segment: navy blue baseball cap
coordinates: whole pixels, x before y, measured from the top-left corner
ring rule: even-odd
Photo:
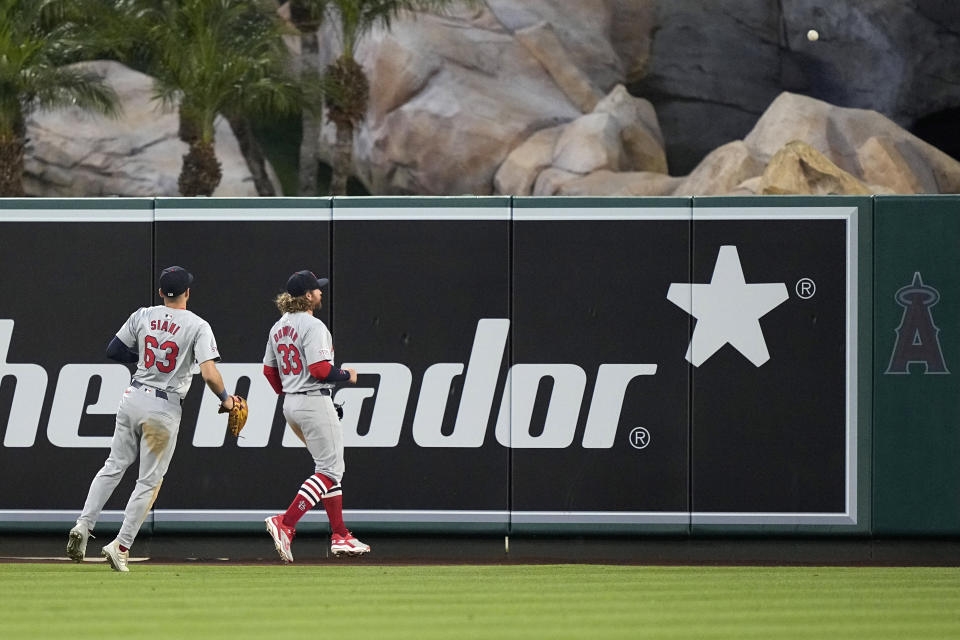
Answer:
[[[171,297],[175,297],[185,292],[190,286],[194,279],[193,275],[185,269],[179,266],[172,266],[162,270],[159,280],[160,288],[164,295]]]
[[[308,270],[303,270],[295,273],[290,276],[287,282],[286,287],[287,292],[292,296],[297,297],[304,295],[306,292],[321,288],[327,285],[329,281],[327,278],[318,278],[315,274]]]

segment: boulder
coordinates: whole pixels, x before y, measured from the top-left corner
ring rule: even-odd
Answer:
[[[523,196],[530,195],[534,183],[539,173],[545,168],[551,165],[553,157],[553,150],[563,130],[563,126],[559,126],[541,130],[535,133],[510,153],[495,175],[495,193],[499,194]]]
[[[581,193],[597,188],[597,194],[608,195],[603,189],[609,187],[619,193],[635,192],[647,195],[661,194],[665,184],[675,185],[679,180],[660,180],[653,184],[646,178],[638,178],[640,174],[655,173],[668,177],[662,138],[655,111],[648,101],[630,96],[622,85],[618,85],[596,104],[593,113],[581,116],[568,124],[540,130],[513,150],[498,170],[495,179],[495,193],[527,196],[546,167],[558,169],[561,173],[547,173],[533,191],[558,193],[557,183],[569,179],[572,173],[590,177],[569,188]],[[622,179],[614,177],[621,170],[630,175]]]
[[[620,170],[621,155],[620,125],[610,113],[595,113],[583,116],[566,126],[555,144],[552,163],[557,168],[574,173],[585,174],[601,169]]]
[[[529,0],[485,0],[484,4],[488,7],[502,28],[511,33],[542,23],[549,24],[563,45],[573,65],[582,70],[595,86],[605,94],[611,87],[625,78],[624,63],[613,46],[611,39],[612,25],[623,18],[617,11],[621,2],[634,0]],[[643,25],[633,25],[636,31]],[[633,38],[642,37],[638,32]],[[627,16],[637,15],[631,11]]]
[[[24,186],[28,195],[48,197],[139,196],[178,196],[179,192],[177,181],[188,146],[178,138],[179,119],[176,110],[164,111],[153,97],[153,79],[114,61],[91,61],[77,65],[100,73],[119,96],[123,111],[117,119],[110,119],[88,113],[76,108],[34,112],[27,119],[28,144],[25,156]],[[222,166],[223,178],[214,196],[257,196],[253,180],[232,130],[224,118],[216,119],[216,155]]]
[[[727,194],[732,196],[743,195],[757,195],[762,193],[763,185],[763,176],[759,175],[745,180],[739,184]]]
[[[805,142],[796,140],[788,143],[774,155],[763,174],[759,192],[765,195],[799,194],[814,195],[871,195],[871,189],[851,175],[834,164],[825,156]]]
[[[734,141],[720,147],[712,152],[698,165],[696,169],[680,182],[672,194],[679,196],[693,196],[724,195],[729,193],[745,180],[758,175],[763,171],[764,165],[752,156],[746,144],[742,141]]]
[[[960,105],[960,15],[955,0],[879,0],[836,2],[817,0],[781,0],[772,3],[753,0],[626,0],[642,6],[655,5],[656,15],[648,64],[643,75],[630,82],[631,92],[654,100],[667,141],[667,154],[674,171],[686,173],[709,152],[727,141],[742,138],[773,98],[784,89],[847,107],[875,109],[908,130],[921,118]],[[807,41],[806,32],[815,27],[821,36],[816,42]]]
[[[570,100],[582,113],[589,113],[603,96],[592,84],[589,77],[573,63],[565,48],[549,24],[542,22],[515,32],[516,39],[539,61]]]
[[[764,163],[792,140],[802,140],[825,156],[832,163],[862,181],[873,181],[865,175],[861,162],[863,155],[860,150],[871,137],[885,138],[889,146],[895,147],[904,162],[908,164],[914,176],[914,184],[926,193],[960,193],[960,162],[906,131],[877,111],[838,107],[810,97],[785,92],[777,97],[744,140],[751,154]]]
[[[960,193],[960,163],[873,111],[837,107],[812,98],[785,93],[775,99],[744,140],[732,141],[713,150],[687,177],[652,181],[648,171],[635,171],[637,153],[625,131],[643,131],[650,144],[643,149],[661,150],[653,137],[659,134],[656,114],[646,101],[630,96],[619,86],[597,104],[594,112],[538,135],[516,149],[516,156],[503,166],[498,182],[498,193],[526,194],[530,184],[537,195],[660,195],[695,196],[779,193]],[[652,162],[656,174],[661,167]],[[552,147],[552,160],[546,156]]]
[[[604,196],[666,196],[672,194],[682,179],[657,172],[613,172],[606,170],[599,170],[582,177],[577,177],[559,184],[554,195],[573,196],[592,196],[600,194]]]
[[[553,167],[550,167],[540,172],[535,182],[532,195],[535,196],[552,196],[557,194],[564,184],[583,177],[579,174],[570,172]]]
[[[620,136],[623,149],[622,158],[622,169],[628,171],[643,171],[661,173],[667,173],[667,163],[663,138],[655,110],[650,102],[644,99],[631,96],[623,85],[617,85],[611,92],[596,104],[593,113],[609,113],[615,118],[620,128]]]
[[[611,46],[612,0],[580,0],[560,5],[551,0],[531,0],[521,3],[505,0],[490,0],[477,7],[458,7],[443,15],[420,13],[396,18],[389,32],[379,27],[364,35],[354,55],[368,73],[371,89],[370,105],[364,121],[357,127],[354,142],[354,173],[372,193],[441,195],[494,193],[497,172],[511,153],[537,131],[570,122],[582,116],[584,107],[625,79],[623,62]],[[320,32],[320,64],[328,64],[340,52],[340,40],[334,24],[327,24]],[[325,120],[321,135],[321,155],[330,163],[335,139],[335,127]],[[571,89],[581,81],[589,82],[589,92]]]
[[[377,78],[377,85],[371,87],[367,119],[371,127],[381,126],[384,118],[394,110],[402,106],[423,90],[427,83],[442,67],[442,61],[438,56],[422,55],[387,32],[381,42],[381,54],[375,60],[375,66],[369,74]]]
[[[858,160],[862,171],[863,178],[867,183],[886,186],[892,193],[903,194],[930,193],[937,185],[928,184],[924,185],[914,170],[897,148],[896,144],[887,137],[879,136],[872,136],[857,151]],[[929,179],[930,174],[925,173]]]

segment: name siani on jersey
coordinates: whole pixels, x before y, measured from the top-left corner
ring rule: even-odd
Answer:
[[[150,329],[153,331],[163,331],[168,332],[172,335],[175,335],[180,330],[180,326],[173,322],[166,319],[162,320],[150,320]]]

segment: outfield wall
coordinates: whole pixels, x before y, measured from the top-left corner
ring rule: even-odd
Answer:
[[[504,533],[934,535],[960,534],[957,392],[953,375],[960,361],[960,271],[954,258],[960,239],[960,197],[578,198],[372,198],[0,200],[0,530],[60,530],[77,516],[90,480],[107,455],[115,410],[131,370],[104,358],[105,345],[135,307],[157,304],[155,276],[166,266],[180,263],[196,275],[190,308],[212,324],[224,361],[219,365],[230,390],[248,396],[252,412],[242,440],[228,438],[215,400],[197,376],[185,403],[176,454],[145,532],[260,530],[263,517],[284,509],[313,465],[283,421],[278,400],[260,372],[266,334],[277,314],[271,302],[291,272],[305,267],[332,279],[321,317],[333,331],[338,364],[359,369],[359,384],[339,389],[348,462],[343,485],[347,520],[357,531]],[[108,504],[102,523],[115,527],[135,478],[131,470]],[[302,527],[326,527],[324,514],[311,511]]]

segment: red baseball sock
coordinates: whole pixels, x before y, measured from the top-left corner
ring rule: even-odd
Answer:
[[[282,518],[283,524],[288,527],[295,528],[298,521],[313,505],[308,500],[298,493],[298,494],[285,512]]]
[[[322,501],[328,517],[332,533],[344,536],[348,533],[344,524],[342,514],[342,495],[337,495],[332,497],[324,498]]]
[[[331,479],[322,474],[316,473],[307,478],[300,488],[297,495],[284,514],[282,520],[284,525],[293,528],[306,512],[316,505],[322,499],[332,490],[339,496],[340,486]],[[340,519],[342,527],[342,516]],[[327,510],[329,516],[329,507]]]

